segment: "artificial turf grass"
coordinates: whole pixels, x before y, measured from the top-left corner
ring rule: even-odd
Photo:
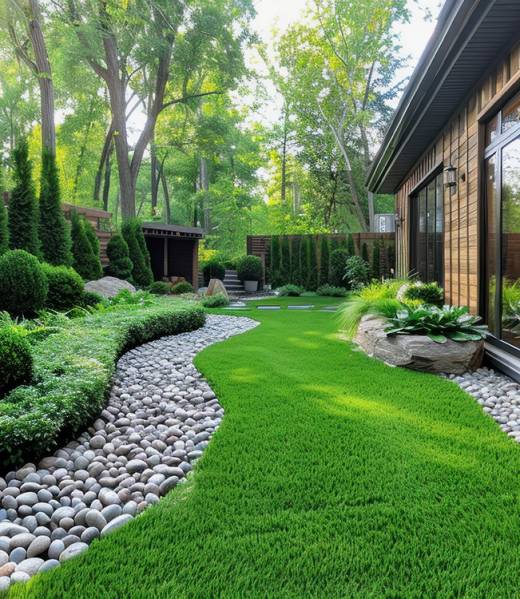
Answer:
[[[283,312],[254,314],[263,324],[252,331],[206,350],[196,358],[227,411],[225,418],[191,479],[131,524],[103,541],[94,543],[86,554],[10,592],[12,597],[98,597],[102,598],[229,597],[512,597],[518,595],[519,491],[520,450],[474,402],[453,384],[435,377],[386,367],[353,350],[336,335],[336,316],[324,313]]]

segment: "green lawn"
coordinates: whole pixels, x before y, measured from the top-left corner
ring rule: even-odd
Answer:
[[[453,597],[506,598],[519,596],[520,548],[520,450],[474,402],[450,382],[432,376],[388,368],[355,351],[337,335],[337,315],[318,312],[253,312],[261,327],[206,350],[197,358],[198,366],[210,380],[226,410],[226,417],[190,481],[128,526],[107,539],[96,541],[85,555],[12,591],[11,597],[114,599],[279,597],[354,598]]]

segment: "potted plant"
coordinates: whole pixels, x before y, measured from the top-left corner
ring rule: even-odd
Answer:
[[[237,271],[238,277],[242,282],[246,292],[253,293],[257,291],[259,282],[263,279],[263,268],[261,259],[257,256],[249,255],[239,259],[237,266]]]

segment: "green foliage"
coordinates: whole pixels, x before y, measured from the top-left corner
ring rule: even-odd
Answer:
[[[252,255],[248,255],[239,259],[237,266],[237,270],[238,278],[242,281],[261,281],[263,277],[263,267],[261,259],[259,257]]]
[[[8,223],[7,212],[5,208],[4,201],[4,191],[5,191],[3,178],[4,174],[3,169],[0,162],[0,256],[4,253],[9,249],[9,236]]]
[[[361,256],[364,261],[368,264],[370,263],[369,258],[368,247],[366,243],[365,242],[362,244],[361,251]]]
[[[229,299],[222,293],[218,293],[211,296],[204,296],[201,300],[201,304],[206,308],[213,308],[224,307],[229,305]]]
[[[301,253],[302,243],[301,237],[293,237],[291,241],[291,282],[296,285],[301,285],[303,280],[302,267],[302,257]]]
[[[83,279],[89,281],[99,279],[99,256],[94,255],[93,249],[86,232],[85,221],[78,214],[75,210],[71,210],[71,233],[72,243],[73,267],[76,272],[78,272]]]
[[[370,268],[368,263],[362,258],[358,256],[352,256],[347,259],[345,270],[344,280],[352,290],[358,290],[370,282]]]
[[[309,266],[309,270],[307,274],[307,283],[306,288],[310,291],[316,291],[318,284],[318,271],[317,240],[316,236],[313,236],[309,239],[310,243],[306,252],[311,252],[307,254],[307,262]]]
[[[55,310],[66,310],[83,304],[84,284],[83,279],[73,268],[64,266],[56,266],[44,263],[42,267],[48,282],[48,292],[45,307]]]
[[[144,237],[140,223],[137,219],[127,219],[123,224],[121,230],[122,235],[128,246],[129,252],[129,256],[133,266],[132,273],[132,279],[134,283],[140,287],[147,288],[153,281],[153,274],[149,265],[149,255],[147,250],[143,252],[143,245]]]
[[[423,304],[427,304],[439,306],[439,307],[443,305],[444,297],[444,289],[435,282],[430,283],[413,283],[407,286],[404,295],[405,300],[416,300]]]
[[[292,281],[292,272],[290,238],[287,236],[282,236],[280,244],[280,250],[281,254],[280,259],[280,279],[285,282]]]
[[[273,288],[277,288],[281,284],[287,282],[282,280],[280,267],[281,263],[281,251],[280,238],[277,236],[273,236],[271,239],[270,258],[270,283]]]
[[[171,293],[175,295],[194,293],[194,289],[192,285],[192,284],[186,281],[182,281],[172,286]]]
[[[346,249],[349,256],[355,256],[356,254],[355,246],[354,241],[352,234],[349,233],[347,239],[347,245]]]
[[[278,295],[284,297],[282,296],[296,297],[301,296],[306,290],[302,287],[297,285],[291,284],[287,284],[277,289]]]
[[[13,315],[31,315],[44,307],[47,296],[48,288],[47,280],[41,264],[36,257],[23,250],[10,250],[0,257],[0,310],[4,310]]]
[[[32,386],[16,388],[0,402],[0,460],[3,465],[22,465],[27,458],[34,460],[53,449],[58,441],[72,438],[98,415],[104,405],[106,393],[119,355],[135,347],[165,335],[172,335],[198,328],[204,324],[204,312],[193,304],[157,298],[149,307],[138,306],[133,310],[123,303],[113,306],[106,312],[102,311],[77,319],[61,319],[60,330],[37,344],[33,350],[35,382]]]
[[[205,284],[207,285],[211,279],[216,279],[223,280],[225,277],[225,268],[221,262],[215,259],[211,259],[203,265],[203,276]]]
[[[373,247],[372,258],[372,277],[379,279],[381,276],[381,243],[375,242]]]
[[[330,284],[336,287],[340,287],[344,285],[344,277],[347,260],[349,256],[348,251],[342,247],[332,252],[330,258]]]
[[[19,385],[30,384],[33,373],[33,361],[29,344],[23,335],[9,327],[0,327],[0,399],[7,393]]]
[[[320,249],[320,262],[319,281],[322,286],[329,283],[330,279],[330,245],[329,240],[327,236],[321,236]]]
[[[114,277],[125,280],[130,280],[132,276],[133,265],[130,259],[128,245],[122,235],[117,233],[112,236],[107,245],[107,255],[109,260],[109,264],[107,270],[107,274]]]
[[[92,262],[91,266],[92,272],[92,280],[97,280],[103,276],[103,271],[100,259],[100,243],[93,225],[84,217],[83,222],[84,231],[92,250]]]
[[[466,307],[445,306],[441,308],[431,305],[423,305],[417,308],[405,307],[397,311],[396,315],[389,319],[389,325],[385,330],[388,336],[397,335],[426,335],[433,341],[437,343],[446,343],[448,339],[459,342],[476,341],[485,340],[487,333],[487,327],[478,325],[480,317],[471,315]]]
[[[42,155],[42,163],[39,208],[39,235],[41,246],[41,253],[44,260],[50,264],[68,266],[72,263],[71,242],[70,230],[64,216],[61,204],[60,186],[55,157],[49,150],[44,149]]]
[[[32,165],[28,155],[28,142],[23,138],[13,151],[12,157],[14,165],[13,175],[14,187],[11,192],[10,197],[8,215],[9,241],[11,249],[22,249],[34,255],[39,255],[38,222],[38,210],[32,176]]]
[[[81,307],[87,308],[94,307],[104,302],[104,298],[99,294],[95,292],[85,290],[82,295],[81,302]]]
[[[169,295],[172,291],[172,286],[170,283],[162,281],[154,281],[148,288],[149,292],[155,295]]]
[[[328,284],[320,286],[317,290],[317,294],[321,296],[338,297],[344,297],[347,295],[347,291],[345,287],[336,287]]]

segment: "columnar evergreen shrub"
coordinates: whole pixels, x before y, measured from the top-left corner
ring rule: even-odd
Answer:
[[[123,237],[119,234],[114,234],[107,244],[107,255],[109,260],[109,264],[107,268],[107,274],[114,277],[125,280],[129,280],[132,276],[133,265],[130,259],[128,245]]]
[[[290,244],[290,240],[288,236],[283,236],[281,242],[281,248],[280,271],[280,279],[287,283],[291,281],[292,273],[291,257]]]
[[[319,283],[320,285],[324,285],[329,283],[330,273],[330,247],[329,240],[327,236],[321,236],[320,251],[320,260]]]
[[[100,279],[103,275],[103,271],[100,259],[100,244],[94,228],[92,224],[85,218],[83,218],[83,224],[86,236],[92,249],[93,258],[91,267],[93,276],[92,279]]]
[[[356,254],[355,246],[352,234],[350,233],[349,232],[347,239],[347,244],[346,248],[348,252],[349,256],[355,256]]]
[[[318,284],[318,273],[317,250],[317,239],[315,235],[310,238],[310,253],[309,270],[308,272],[306,289],[310,291],[316,291]]]
[[[332,251],[330,258],[330,283],[332,286],[339,287],[345,286],[344,276],[345,272],[346,263],[349,256],[348,251],[344,248],[340,248]]]
[[[270,264],[270,282],[272,287],[275,288],[282,284],[280,273],[281,252],[280,245],[280,241],[279,237],[275,235],[271,239]]]
[[[122,226],[121,232],[128,246],[130,259],[133,265],[132,278],[135,284],[141,287],[148,287],[153,281],[153,275],[150,267],[148,264],[147,254],[143,253],[142,244],[140,240],[142,233],[141,227],[137,219],[128,219]]]
[[[0,256],[6,252],[9,248],[9,238],[7,218],[7,212],[4,205],[3,196],[5,190],[4,185],[4,175],[3,170],[0,165]]]
[[[8,216],[9,242],[11,249],[22,249],[34,255],[39,255],[38,222],[38,210],[32,176],[32,165],[28,155],[28,145],[26,140],[22,140],[14,150],[13,155],[14,169],[13,173],[14,187],[10,196]]]
[[[361,249],[361,256],[364,261],[368,263],[369,263],[369,258],[368,247],[366,243],[363,243]]]
[[[72,241],[73,267],[81,276],[84,280],[96,280],[100,278],[99,273],[99,257],[95,255],[85,229],[84,219],[81,219],[74,209],[71,213],[71,235]]]
[[[30,383],[33,375],[33,361],[29,344],[22,334],[12,328],[4,327],[0,329],[0,398],[13,389],[18,386]]]
[[[302,285],[301,260],[300,250],[301,246],[301,236],[297,236],[292,238],[291,243],[291,278],[290,282],[297,285]]]
[[[216,279],[223,280],[225,277],[225,268],[221,262],[214,258],[205,263],[203,267],[203,276],[206,286],[211,279]]]
[[[372,277],[379,279],[381,276],[381,244],[377,241],[373,245],[372,262]]]
[[[4,310],[15,316],[30,316],[44,307],[48,291],[48,283],[41,264],[35,256],[23,250],[9,250],[0,257],[0,311]]]
[[[56,266],[44,263],[42,266],[48,282],[48,292],[45,307],[55,310],[67,310],[73,307],[82,305],[83,301],[84,283],[82,278],[73,268],[64,266]]]
[[[48,150],[44,148],[42,156],[42,163],[39,208],[39,234],[42,258],[47,262],[54,265],[70,265],[72,261],[70,230],[63,213],[61,202],[59,178],[54,155]]]

